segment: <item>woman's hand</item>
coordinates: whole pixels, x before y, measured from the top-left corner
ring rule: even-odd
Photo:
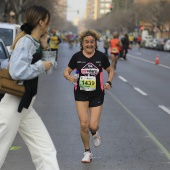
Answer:
[[[67,80],[68,80],[72,83],[78,82],[77,81],[77,79],[73,76],[69,75],[67,78]]]
[[[49,61],[43,61],[43,64],[46,71],[47,71],[52,67],[52,63]]]
[[[111,88],[110,84],[108,83],[106,83],[104,87],[105,89],[110,90]]]
[[[43,49],[49,48],[48,47],[47,39],[48,37],[48,33],[47,32],[40,37],[40,42]]]

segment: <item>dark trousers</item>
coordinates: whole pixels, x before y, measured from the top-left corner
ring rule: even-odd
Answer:
[[[105,51],[104,53],[105,53],[107,57],[109,57],[108,54],[108,48],[104,47]]]
[[[4,96],[6,94],[1,94],[0,92],[0,102],[1,100]]]

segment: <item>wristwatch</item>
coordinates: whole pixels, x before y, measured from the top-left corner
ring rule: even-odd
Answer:
[[[111,86],[109,87],[112,87],[112,83],[109,81],[106,82]]]

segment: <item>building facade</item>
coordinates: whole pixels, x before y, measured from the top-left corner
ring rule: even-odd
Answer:
[[[93,19],[95,20],[110,12],[110,7],[112,4],[112,0],[87,0],[86,10],[85,19]]]
[[[95,0],[94,7],[94,19],[97,19],[110,12],[110,8],[112,5],[112,0]]]
[[[56,7],[57,5],[57,12],[58,16],[60,16],[62,18],[66,20],[67,16],[67,0],[58,0],[57,3]]]
[[[94,19],[94,0],[87,0],[86,6],[86,10],[84,18],[85,16],[85,19],[89,20],[87,19]]]

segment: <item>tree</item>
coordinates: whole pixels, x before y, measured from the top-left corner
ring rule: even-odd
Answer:
[[[59,2],[58,0],[48,0],[50,1],[44,0],[7,0],[0,0],[0,6],[0,10],[3,15],[4,12],[4,17],[7,20],[3,19],[3,22],[9,22],[10,15],[9,15],[11,10],[14,11],[15,15],[15,22],[18,24],[22,24],[24,21],[24,14],[25,10],[31,6],[36,5],[41,5],[48,9],[50,11],[51,17],[51,27],[55,27],[58,29],[62,30],[67,28],[68,27],[73,30],[75,30],[75,28],[71,22],[66,21],[66,19],[60,17],[58,14],[57,10],[58,10],[57,6],[63,7],[63,11],[64,9],[66,12],[67,6],[62,6]],[[5,5],[6,7],[8,3],[8,8],[5,8]],[[4,9],[8,9],[8,11],[6,10]]]
[[[141,3],[139,7],[137,4],[136,9],[138,11],[139,19],[146,23],[150,24],[150,26],[152,27],[152,31],[154,27],[158,28],[161,32],[167,31],[167,29],[166,25],[169,25],[169,17],[170,13],[169,9],[170,7],[170,3],[168,2],[159,1],[145,5],[141,5]]]

